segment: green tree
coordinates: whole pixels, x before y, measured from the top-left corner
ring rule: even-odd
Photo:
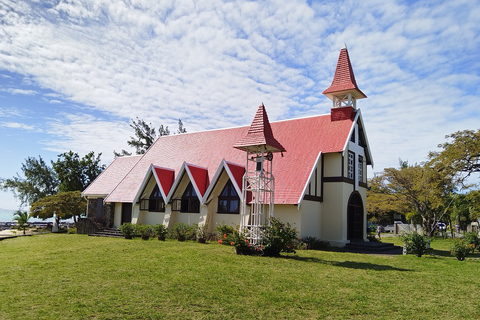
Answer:
[[[185,128],[184,127],[183,123],[181,119],[178,120],[178,125],[177,134],[187,133],[185,132],[187,132]]]
[[[409,166],[403,166],[399,169],[387,168],[379,178],[382,182],[387,194],[395,196],[398,201],[404,202],[410,209],[421,217],[424,230],[428,233],[431,233],[433,225],[437,220],[443,210],[446,196],[453,190],[453,186],[451,182],[451,176],[445,174],[445,172],[440,172],[425,164],[417,165]]]
[[[156,140],[158,137],[163,136],[169,135],[170,133],[168,126],[164,128],[161,124],[158,131],[153,127],[151,123],[147,124],[144,120],[137,118],[136,122],[132,118],[130,126],[134,131],[135,137],[131,136],[129,141],[126,141],[128,145],[136,149],[136,154],[144,154],[148,149]]]
[[[469,205],[469,213],[470,219],[476,221],[480,219],[480,190],[471,190],[466,196],[466,200],[468,201]]]
[[[476,131],[470,130],[459,131],[446,136],[446,139],[452,139],[452,141],[441,144],[437,147],[444,149],[439,152],[430,152],[429,156],[431,164],[439,171],[445,171],[456,178],[456,182],[463,185],[466,179],[475,173],[480,173],[480,129]]]
[[[441,217],[442,221],[446,221],[451,225],[458,224],[462,230],[470,223],[470,212],[469,208],[471,203],[467,199],[467,194],[457,194],[453,193],[446,199],[446,203],[445,216]],[[451,231],[453,238],[453,228]]]
[[[30,208],[30,216],[41,219],[51,218],[55,216],[58,224],[61,219],[69,219],[73,217],[75,225],[77,222],[77,217],[85,213],[87,202],[81,195],[81,191],[69,191],[67,192],[60,192],[57,194],[45,197],[33,203]]]
[[[128,125],[134,130],[134,136],[131,136],[127,143],[131,147],[135,148],[137,156],[138,155],[144,154],[152,144],[156,141],[158,137],[171,135],[168,126],[165,127],[161,124],[158,130],[154,127],[153,127],[151,123],[147,123],[143,120],[137,117],[136,120],[131,119],[131,124]],[[178,119],[178,128],[176,133],[181,134],[187,132],[185,128],[181,119]],[[123,149],[119,152],[114,151],[115,157],[127,156],[131,155],[131,153]]]
[[[52,195],[56,193],[58,189],[59,182],[53,169],[47,165],[40,155],[38,159],[31,157],[27,158],[21,168],[24,177],[17,176],[10,179],[2,179],[0,182],[0,190],[9,190],[13,192],[15,197],[20,201],[22,205],[28,205],[46,196]]]
[[[101,153],[96,156],[93,151],[80,158],[79,154],[69,151],[58,155],[57,162],[52,162],[53,168],[57,175],[59,182],[59,192],[82,190],[86,189],[91,182],[105,169],[105,165],[100,165],[101,158]]]
[[[26,234],[26,230],[29,226],[28,223],[29,217],[30,219],[29,212],[19,210],[14,213],[13,220],[17,221],[17,227],[19,230],[23,230],[23,234],[25,235]]]
[[[370,221],[374,221],[379,224],[388,224],[392,222],[394,213],[399,213],[405,215],[409,212],[409,206],[404,197],[400,197],[391,193],[391,191],[386,184],[388,181],[382,175],[378,175],[369,180],[369,188],[367,191],[367,198],[366,207],[367,205],[368,218]]]

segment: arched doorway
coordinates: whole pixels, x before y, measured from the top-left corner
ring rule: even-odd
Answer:
[[[363,202],[361,197],[358,192],[353,192],[350,197],[348,202],[347,215],[347,239],[351,241],[363,241],[364,227],[363,229],[364,223],[364,219]]]

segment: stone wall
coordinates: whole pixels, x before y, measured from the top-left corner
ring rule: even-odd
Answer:
[[[95,222],[99,223],[105,227],[109,228],[113,226],[114,220],[114,204],[103,204],[103,198],[96,199],[88,199],[87,210],[87,218],[93,219]],[[101,217],[97,219],[97,203],[102,200],[102,210]]]
[[[100,228],[91,218],[79,218],[76,225],[77,227],[77,234],[92,234],[101,229]]]

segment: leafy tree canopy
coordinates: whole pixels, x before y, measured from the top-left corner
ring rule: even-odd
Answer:
[[[57,162],[52,162],[53,168],[60,182],[59,185],[59,191],[63,192],[68,191],[73,191],[78,190],[82,191],[105,169],[105,165],[100,165],[101,158],[101,153],[96,156],[93,151],[87,154],[81,159],[77,153],[71,151],[59,154]]]
[[[476,131],[470,130],[459,131],[446,136],[447,139],[452,139],[452,141],[443,143],[438,146],[444,150],[437,152],[430,152],[429,157],[432,165],[439,170],[446,171],[450,174],[456,176],[456,182],[463,185],[466,179],[473,174],[480,172],[480,129]]]
[[[380,224],[389,224],[393,219],[393,214],[398,213],[406,215],[409,210],[409,206],[405,198],[391,193],[387,185],[386,185],[388,181],[381,175],[372,178],[369,182],[369,188],[367,192],[368,201],[366,203],[369,220],[374,221]]]
[[[390,168],[385,169],[382,175],[378,176],[378,182],[382,187],[379,192],[375,192],[377,197],[380,192],[385,197],[393,196],[404,206],[421,217],[423,226],[425,231],[430,232],[440,213],[443,209],[446,197],[453,189],[450,176],[444,172],[439,171],[425,164],[411,166],[407,164],[403,163],[400,169]]]
[[[57,161],[51,163],[53,167],[48,166],[42,158],[37,159],[29,156],[21,167],[24,178],[19,175],[10,179],[0,179],[0,190],[7,190],[12,191],[17,199],[19,199],[22,205],[29,205],[47,196],[53,195],[60,191],[66,191],[83,190],[103,171],[105,167],[99,164],[101,154],[95,156],[94,152],[90,152],[81,159],[77,153],[70,151],[59,155]]]
[[[21,169],[25,178],[23,178],[18,175],[10,179],[2,179],[0,182],[0,189],[5,190],[9,190],[13,192],[15,197],[20,200],[21,204],[23,205],[32,203],[46,196],[52,195],[56,193],[58,189],[59,182],[54,170],[46,164],[44,160],[39,155],[39,159],[32,157],[28,157],[22,165]]]
[[[67,192],[60,192],[57,194],[45,197],[33,203],[30,208],[30,216],[41,219],[51,218],[55,215],[58,224],[60,219],[68,219],[73,217],[76,224],[77,220],[77,217],[85,213],[87,202],[81,195],[81,191],[69,191]]]

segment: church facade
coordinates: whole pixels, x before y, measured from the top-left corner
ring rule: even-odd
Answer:
[[[249,159],[243,146],[251,142],[265,149],[266,164],[274,178],[273,216],[291,224],[298,230],[301,237],[309,236],[328,241],[335,246],[342,246],[349,242],[366,240],[366,211],[367,167],[373,163],[360,109],[356,107],[358,99],[367,98],[357,86],[347,49],[343,48],[340,53],[333,81],[330,87],[323,92],[332,102],[331,112],[327,114],[273,122],[269,122],[266,109],[262,104],[258,109],[251,126],[222,129],[159,137],[143,156],[117,157],[107,168],[82,194],[88,200],[87,217],[107,227],[116,227],[126,222],[141,224],[163,224],[171,228],[176,222],[207,224],[212,233],[217,224],[242,225],[242,219],[248,219],[256,195],[244,191],[248,188],[243,181]],[[269,139],[278,142],[278,146],[268,142]],[[256,170],[263,171],[262,163]]]

